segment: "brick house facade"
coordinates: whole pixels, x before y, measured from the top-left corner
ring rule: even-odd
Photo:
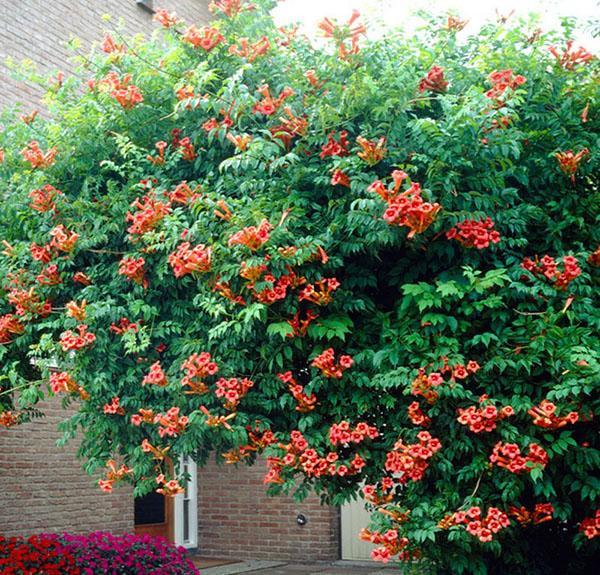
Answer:
[[[8,430],[0,428],[0,534],[6,536],[65,531],[80,533],[101,530],[130,533],[135,527],[133,494],[131,488],[120,488],[109,494],[101,493],[94,481],[84,473],[76,457],[77,439],[60,448],[56,442],[61,436],[56,425],[69,414],[62,409],[59,398],[51,398],[39,405],[46,417]],[[322,506],[316,496],[311,496],[300,504],[287,497],[267,498],[262,480],[266,466],[260,462],[252,468],[211,464],[197,473],[195,508],[197,512],[197,537],[193,539],[203,556],[235,559],[332,560],[340,557],[340,513],[337,508]],[[137,0],[54,0],[50,5],[44,0],[0,0],[0,107],[19,103],[26,114],[40,107],[41,90],[37,87],[12,79],[4,62],[7,56],[17,61],[27,58],[34,61],[42,74],[50,74],[60,69],[67,73],[72,70],[65,43],[72,36],[78,37],[86,47],[101,38],[102,14],[109,13],[116,20],[122,17],[126,33],[147,33],[153,28],[151,12],[139,6]],[[208,0],[160,0],[160,6],[175,11],[187,21],[200,23],[209,19]],[[299,513],[307,520],[303,526],[298,523]],[[153,0],[145,0],[145,4],[151,7]]]

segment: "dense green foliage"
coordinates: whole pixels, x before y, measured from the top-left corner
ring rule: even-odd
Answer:
[[[79,76],[53,80],[46,101],[52,118],[7,122],[0,136],[0,239],[6,241],[0,263],[0,420],[7,426],[27,420],[35,403],[53,390],[77,404],[77,414],[65,422],[66,437],[82,430],[81,452],[91,473],[109,464],[102,488],[109,491],[117,480],[134,481],[139,494],[158,487],[176,493],[168,462],[185,453],[203,463],[213,450],[231,462],[251,461],[267,447],[271,490],[317,491],[335,505],[358,494],[363,483],[371,505],[380,510],[367,537],[381,545],[375,556],[426,557],[433,569],[455,573],[550,573],[552,568],[578,573],[597,541],[593,518],[599,493],[597,432],[599,357],[597,282],[599,125],[596,60],[567,44],[568,34],[533,32],[525,23],[489,25],[465,38],[459,20],[431,18],[417,37],[393,31],[378,39],[364,39],[357,19],[339,27],[325,21],[326,47],[317,49],[305,38],[276,28],[261,1],[256,9],[219,15],[207,37],[178,23],[151,39],[107,37],[103,53],[80,59]],[[495,509],[487,522],[477,516],[476,506]],[[477,525],[465,525],[459,512],[468,510]],[[389,192],[393,170],[399,190]],[[561,541],[561,559],[551,555]],[[331,347],[336,361],[327,369]]]

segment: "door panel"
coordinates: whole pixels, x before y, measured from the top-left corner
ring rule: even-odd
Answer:
[[[375,547],[372,543],[360,540],[358,536],[361,529],[367,527],[370,520],[370,515],[364,506],[364,500],[359,497],[357,501],[352,501],[342,506],[341,511],[341,529],[342,559],[366,561],[371,559],[370,554]]]

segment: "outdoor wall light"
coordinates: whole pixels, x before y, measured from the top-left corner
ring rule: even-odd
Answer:
[[[153,0],[136,0],[136,3],[139,7],[148,12],[153,13],[155,12],[153,6]]]
[[[299,513],[296,518],[296,521],[299,526],[303,526],[307,524],[308,520],[306,516],[303,514]]]

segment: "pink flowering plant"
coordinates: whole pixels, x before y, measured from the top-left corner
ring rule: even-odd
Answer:
[[[63,425],[66,438],[81,433],[81,454],[90,473],[102,471],[99,487],[108,493],[122,483],[133,483],[137,496],[154,489],[171,497],[182,491],[186,478],[173,473],[171,462],[186,454],[203,464],[212,452],[225,464],[253,463],[260,454],[266,459],[265,482],[270,492],[318,493],[332,505],[360,496],[373,512],[372,523],[360,536],[373,544],[373,558],[442,573],[583,574],[598,546],[598,409],[599,353],[598,270],[600,263],[598,213],[599,121],[596,58],[572,41],[573,28],[543,32],[528,21],[499,21],[469,32],[458,16],[429,16],[416,34],[391,30],[379,37],[367,37],[368,23],[355,11],[342,23],[327,18],[318,25],[325,42],[314,44],[294,27],[276,27],[269,13],[275,2],[221,0],[212,4],[215,20],[200,27],[160,9],[153,38],[128,38],[113,29],[91,54],[80,54],[78,76],[53,76],[48,87],[49,118],[4,112],[0,137],[0,425],[9,428],[33,418],[37,401],[54,393],[78,409]]]

